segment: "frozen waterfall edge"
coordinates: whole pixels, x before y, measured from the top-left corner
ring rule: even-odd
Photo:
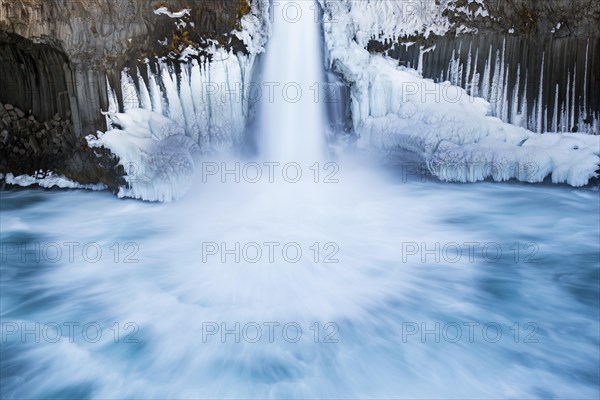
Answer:
[[[109,107],[105,113],[108,131],[86,136],[89,146],[95,148],[105,147],[119,158],[119,164],[124,168],[126,185],[119,187],[118,197],[129,197],[149,201],[170,202],[183,197],[191,186],[195,173],[195,165],[206,154],[232,151],[241,146],[251,105],[247,95],[252,86],[246,84],[252,75],[257,54],[263,53],[269,30],[268,8],[259,1],[253,1],[251,13],[241,18],[241,31],[231,32],[245,44],[248,54],[236,52],[216,44],[201,53],[190,47],[186,48],[178,59],[161,59],[148,60],[134,69],[127,68],[122,71],[119,88],[112,88],[107,81]]]

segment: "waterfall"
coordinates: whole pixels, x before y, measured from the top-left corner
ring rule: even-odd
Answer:
[[[323,56],[320,50],[320,27],[317,15],[318,5],[313,1],[282,1],[273,4],[273,31],[267,49],[261,85],[262,95],[259,101],[259,140],[258,147],[261,156],[271,160],[310,162],[323,159],[326,151],[325,138],[325,108],[322,99],[326,95],[323,84]]]

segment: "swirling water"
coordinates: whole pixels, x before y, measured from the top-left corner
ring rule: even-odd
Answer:
[[[210,178],[195,185],[195,190],[179,203],[159,205],[117,198],[100,192],[22,190],[0,192],[2,253],[0,310],[2,337],[0,365],[2,398],[418,398],[597,398],[599,393],[599,197],[597,191],[538,185],[490,184],[451,185],[428,180],[401,178],[398,171],[372,171],[354,162],[340,162],[335,184],[311,178],[294,184],[283,181],[251,183]],[[217,252],[202,243],[215,243],[235,250],[235,244],[262,243],[278,242],[272,263],[265,250],[257,261],[256,252]],[[285,243],[295,243],[303,252],[299,262],[291,251],[285,259],[280,251]],[[481,245],[471,256],[463,245],[476,242]],[[413,245],[425,243],[430,253],[415,252]],[[463,247],[462,256],[448,249],[451,242]],[[66,243],[78,243],[71,255]],[[322,251],[316,256],[314,242]]]
[[[375,169],[373,159],[365,162],[349,157],[332,164],[302,165],[298,183],[294,168],[285,175],[260,162],[238,167],[249,174],[220,174],[237,168],[235,159],[203,164],[190,194],[175,204],[150,204],[96,192],[23,190],[0,192],[0,266],[0,398],[155,398],[597,398],[599,394],[600,199],[597,191],[556,186],[482,183],[458,186],[416,177],[402,169]],[[316,133],[323,110],[311,103],[296,107],[279,103],[264,112],[274,119],[261,121],[265,135],[262,152],[266,159],[322,160],[323,138]],[[275,61],[265,79],[294,80],[296,73],[308,74],[300,82],[308,86],[317,72],[291,59],[292,74]],[[299,25],[290,25],[298,41],[307,40]],[[285,53],[285,40],[272,46]]]

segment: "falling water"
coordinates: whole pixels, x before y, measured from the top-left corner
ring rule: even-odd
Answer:
[[[256,182],[231,173],[239,163],[212,163],[228,173],[201,177],[181,202],[161,205],[113,198],[109,193],[51,192],[30,189],[4,192],[0,202],[0,260],[0,398],[8,398],[400,398],[597,398],[600,391],[598,366],[599,292],[598,242],[599,200],[596,191],[513,184],[449,185],[411,174],[406,164],[373,169],[373,161],[347,155],[339,159],[332,175],[316,178],[309,169],[308,185],[291,184],[279,173]],[[318,87],[322,74],[314,1],[276,4],[274,29],[265,60],[261,101],[259,105],[260,155],[271,160],[316,161],[325,155],[325,92]],[[188,135],[204,144],[237,129],[244,114],[243,105],[210,89],[242,79],[235,57],[208,63],[195,63],[175,75],[168,65],[137,79],[140,92],[133,94],[134,77],[124,73],[122,92],[131,94],[131,102],[178,119]],[[463,82],[488,83],[492,79],[506,86],[509,80],[492,71],[495,53],[489,52],[483,82],[479,70],[467,71]],[[109,88],[110,112],[120,109],[116,92]],[[289,261],[283,247],[299,248],[298,260]],[[248,248],[262,251],[259,261],[243,251]],[[219,253],[206,252],[208,244],[220,247]],[[486,56],[475,51],[473,66]]]
[[[318,18],[315,18],[318,5],[312,1],[283,1],[273,6],[274,23],[273,30],[266,54],[263,76],[262,95],[259,107],[259,150],[262,156],[270,160],[278,160],[309,162],[321,160],[325,154],[325,110],[320,99],[322,92],[323,67],[322,52],[314,50],[320,47],[320,36]]]

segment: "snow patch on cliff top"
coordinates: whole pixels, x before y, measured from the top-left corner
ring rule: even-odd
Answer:
[[[175,12],[173,12],[169,11],[166,7],[162,6],[154,10],[154,14],[161,15],[166,15],[170,17],[171,18],[181,18],[187,15],[190,15],[191,9],[183,9],[179,11]]]
[[[450,28],[450,24],[443,14],[451,0],[442,0],[440,4],[436,4],[436,0],[426,0],[410,2],[406,1],[373,0],[369,1],[359,0],[320,0],[322,4],[326,4],[327,12],[325,22],[337,23],[338,16],[342,21],[349,17],[353,23],[352,33],[356,42],[365,47],[372,38],[381,41],[388,39],[394,41],[400,37],[417,34],[422,34],[427,37],[431,34],[443,35]]]
[[[417,35],[428,37],[432,34],[443,35],[449,31],[453,26],[444,13],[450,11],[463,14],[470,19],[485,17],[489,16],[484,0],[469,0],[458,2],[454,0],[430,0],[408,1],[372,0],[318,0],[326,10],[325,23],[336,23],[339,15],[343,21],[348,15],[352,20],[352,33],[356,42],[364,47],[372,38],[381,42],[388,40],[393,42],[402,37]],[[473,32],[478,30],[460,25],[455,26],[457,33],[464,33]]]
[[[243,29],[234,31],[231,33],[243,42],[251,56],[255,56],[265,51],[265,47],[270,29],[270,22],[268,2],[260,0],[251,2],[251,12],[241,18],[240,24]]]

